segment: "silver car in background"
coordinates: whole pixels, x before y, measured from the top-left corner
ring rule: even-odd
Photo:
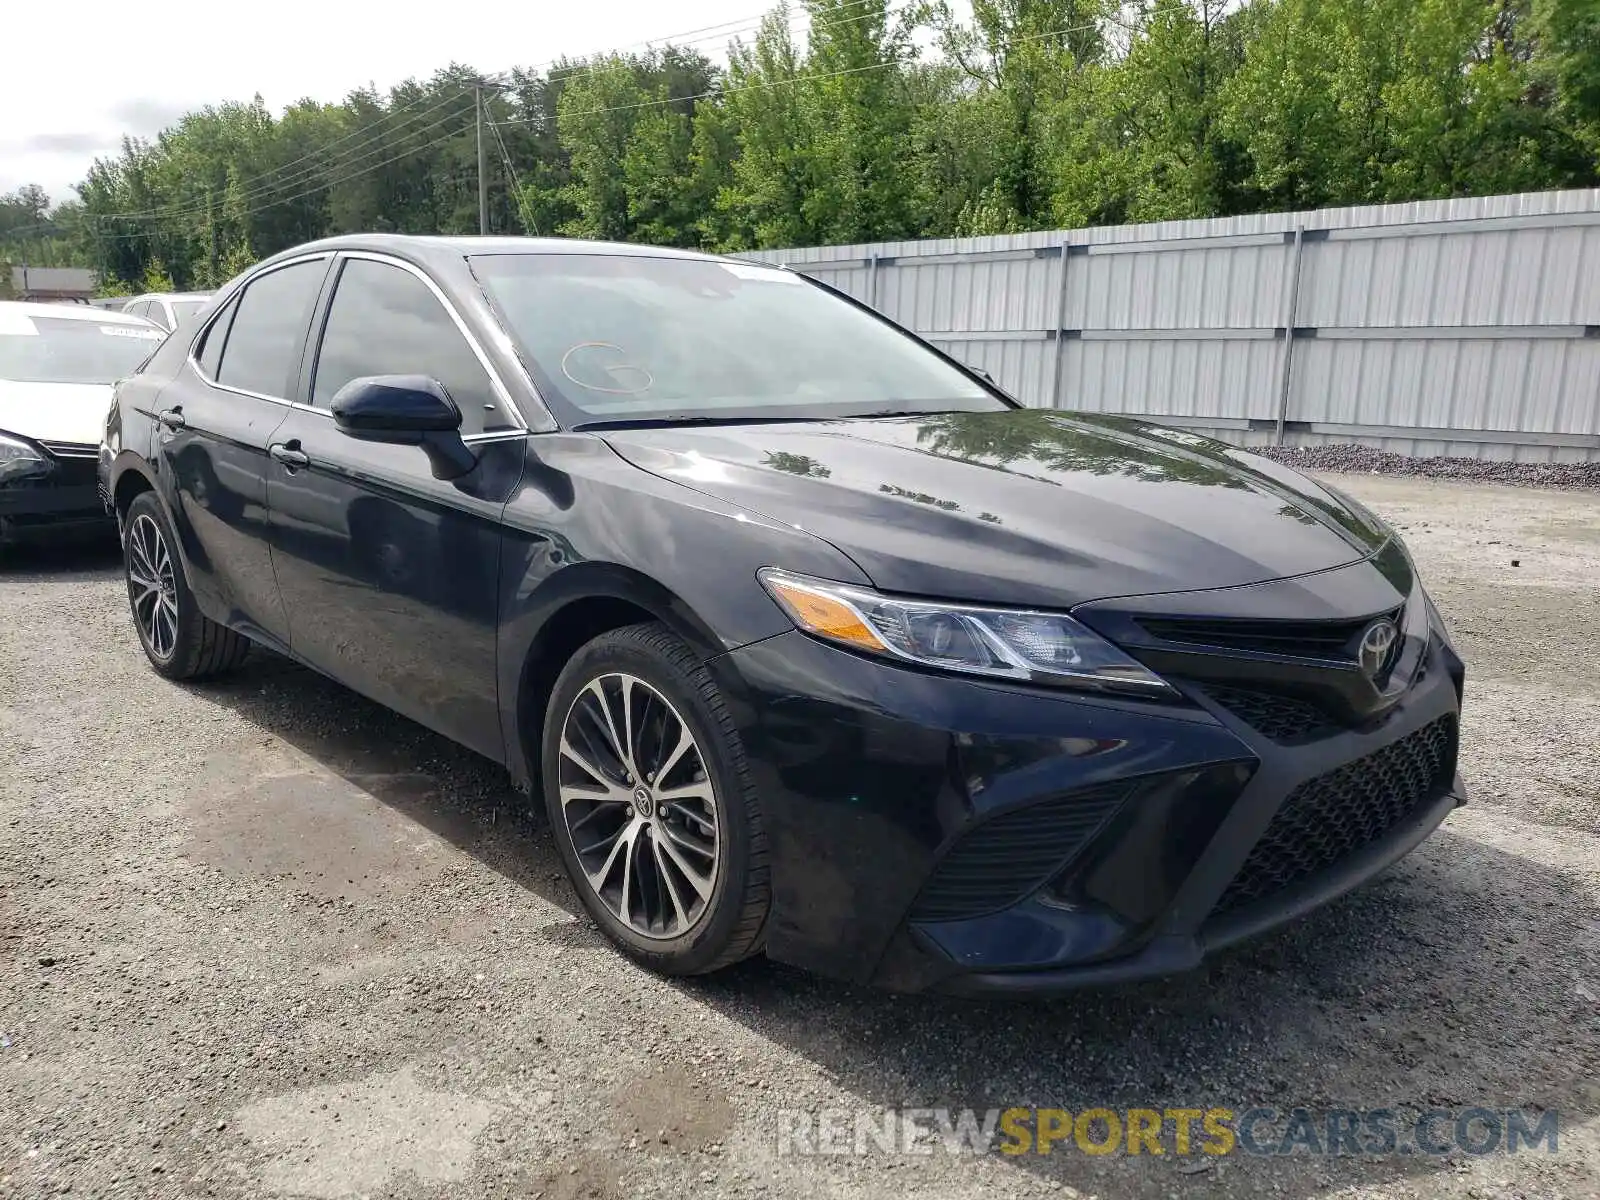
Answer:
[[[213,292],[187,292],[183,293],[149,293],[133,297],[122,304],[120,311],[150,321],[169,333],[203,310],[210,302]]]

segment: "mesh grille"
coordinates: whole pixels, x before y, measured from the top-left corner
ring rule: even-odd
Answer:
[[[1127,783],[1119,783],[1095,788],[1082,789],[989,819],[961,838],[936,866],[912,910],[913,921],[960,920],[995,912],[1015,904],[1057,874],[1112,813],[1131,790]]]
[[[1330,717],[1314,704],[1295,697],[1210,683],[1204,689],[1211,698],[1258,731],[1277,741],[1293,741],[1334,725]]]
[[[1456,717],[1446,716],[1369,756],[1299,785],[1289,796],[1216,906],[1218,914],[1239,908],[1312,876],[1381,838],[1427,803],[1443,795],[1452,782],[1457,752]]]

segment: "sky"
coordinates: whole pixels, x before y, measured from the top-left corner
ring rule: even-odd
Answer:
[[[77,197],[72,189],[97,157],[117,153],[123,136],[151,137],[189,110],[230,100],[248,102],[257,92],[275,114],[302,97],[335,103],[362,85],[385,89],[409,77],[424,77],[454,61],[490,74],[514,66],[541,66],[553,59],[610,50],[644,50],[647,42],[687,41],[719,61],[731,33],[750,35],[770,0],[505,0],[458,10],[460,19],[440,19],[452,9],[431,7],[423,21],[406,18],[406,6],[334,0],[273,0],[263,8],[235,9],[181,5],[131,5],[125,0],[75,0],[68,14],[48,4],[18,4],[3,18],[10,49],[0,70],[0,193],[31,182],[42,185],[55,203]]]

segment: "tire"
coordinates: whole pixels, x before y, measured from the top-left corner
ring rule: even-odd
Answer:
[[[190,680],[219,675],[242,664],[251,645],[245,637],[208,619],[198,608],[186,579],[171,526],[153,491],[136,495],[125,516],[123,540],[124,572],[136,631],[146,655],[157,672],[172,680]]]
[[[768,856],[761,815],[737,731],[711,676],[690,648],[662,624],[648,623],[612,630],[585,644],[565,666],[552,692],[542,736],[541,774],[546,806],[563,863],[586,909],[609,938],[634,960],[664,975],[688,975],[715,972],[761,950],[771,898]],[[618,742],[629,744],[628,762],[614,750]]]

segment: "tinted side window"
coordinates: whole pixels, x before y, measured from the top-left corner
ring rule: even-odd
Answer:
[[[318,259],[275,270],[249,283],[239,299],[216,378],[224,385],[277,398],[290,397],[298,371],[301,340],[325,273],[326,263]]]
[[[355,378],[375,375],[420,374],[442,383],[463,414],[462,434],[516,428],[499,403],[485,369],[440,301],[420,279],[400,268],[371,260],[349,259],[342,269],[324,330],[315,375],[312,403],[325,408],[343,385]]]
[[[195,357],[203,373],[210,379],[215,380],[226,340],[229,325],[239,302],[234,299],[209,327],[196,351]]]

